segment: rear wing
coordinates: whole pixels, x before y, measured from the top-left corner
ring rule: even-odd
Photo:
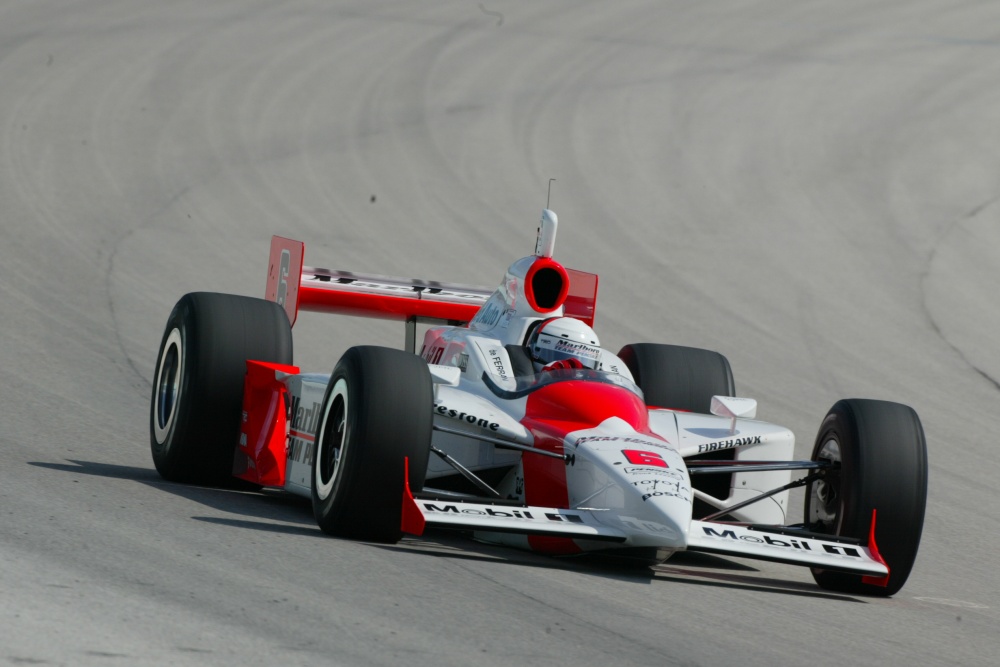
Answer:
[[[495,290],[491,288],[433,281],[364,274],[304,266],[304,242],[272,236],[265,298],[284,307],[290,322],[294,325],[299,310],[332,313],[402,321],[407,325],[407,351],[415,348],[416,323],[463,325],[469,322]],[[598,279],[595,274],[566,269],[570,279],[569,293],[564,305],[565,315],[583,320],[593,327]]]

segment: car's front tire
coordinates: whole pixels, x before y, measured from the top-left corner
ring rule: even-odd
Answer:
[[[284,310],[274,302],[241,296],[213,293],[190,293],[180,299],[169,316],[161,342],[153,379],[150,415],[151,452],[155,467],[164,479],[179,482],[222,485],[232,482],[233,457],[239,434],[247,359],[287,364],[292,362],[292,341],[291,328]]]
[[[805,522],[810,531],[868,541],[873,509],[876,513],[875,537],[878,550],[891,571],[886,587],[864,582],[861,576],[813,568],[813,577],[823,589],[888,597],[899,591],[909,576],[918,551],[925,511],[927,490],[927,451],[922,425],[915,411],[903,404],[865,399],[844,399],[833,406],[821,425],[811,458],[836,464],[822,478],[806,487]]]
[[[326,390],[317,434],[312,476],[312,504],[317,524],[328,534],[356,539],[393,543],[400,539],[405,460],[409,459],[409,485],[414,492],[423,488],[431,442],[433,406],[432,380],[426,362],[413,354],[389,348],[362,346],[348,349],[336,366]]]

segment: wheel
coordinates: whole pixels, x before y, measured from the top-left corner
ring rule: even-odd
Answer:
[[[401,517],[405,459],[409,458],[409,485],[416,492],[423,487],[431,444],[433,405],[432,381],[425,361],[413,354],[389,348],[363,346],[350,348],[336,365],[325,394],[317,435],[312,477],[312,503],[315,517],[321,529],[329,534],[356,539],[393,543],[401,538]]]
[[[150,415],[151,450],[155,466],[161,477],[171,481],[225,486],[236,481],[232,476],[232,464],[241,422],[243,389],[247,359],[287,364],[292,362],[292,341],[291,328],[284,310],[275,303],[259,299],[218,293],[190,293],[180,299],[169,316],[161,343],[154,376]]]
[[[922,425],[916,413],[907,406],[890,402],[861,399],[847,399],[836,402],[821,425],[813,451],[812,460],[824,460],[839,464],[806,488],[805,521],[810,531],[868,541],[873,510],[877,510],[875,536],[878,549],[890,569],[888,587],[863,582],[861,576],[813,568],[813,576],[821,588],[842,592],[889,596],[899,591],[908,577],[916,557],[922,531],[927,491],[927,453]]]
[[[618,355],[630,370],[637,384],[643,391],[648,405],[708,414],[713,395],[735,396],[734,381],[730,365],[726,357],[716,352],[702,349],[670,345],[644,343],[625,345]]]

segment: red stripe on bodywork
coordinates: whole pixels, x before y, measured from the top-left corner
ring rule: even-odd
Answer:
[[[569,503],[565,461],[549,457],[529,454],[522,457],[525,485],[525,497],[527,505],[563,508],[569,508]],[[569,538],[529,535],[527,539],[530,547],[535,551],[557,555],[567,555],[580,553],[581,549]],[[547,433],[547,425],[537,424],[529,427],[535,437],[534,446],[540,449],[562,454],[565,433]]]
[[[647,409],[642,400],[630,391],[616,385],[593,382],[568,380],[543,387],[529,394],[523,424],[534,434],[534,447],[563,455],[565,438],[569,433],[595,427],[610,417],[619,417],[640,433],[649,434]],[[570,508],[565,462],[550,457],[527,454],[521,458],[525,481],[525,499],[528,505],[564,508]],[[578,554],[581,550],[571,539],[531,535],[527,538],[531,548],[540,552],[559,555]]]

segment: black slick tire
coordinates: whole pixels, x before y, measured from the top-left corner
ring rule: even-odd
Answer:
[[[642,389],[648,405],[658,407],[702,413],[709,413],[712,395],[735,396],[733,375],[728,360],[720,353],[704,349],[662,344],[642,343],[627,345],[617,354],[631,371],[637,385]]]
[[[409,485],[414,492],[422,489],[431,445],[433,402],[432,382],[426,361],[412,354],[394,349],[361,345],[347,350],[334,369],[325,394],[317,435],[312,477],[312,505],[318,526],[329,535],[395,544],[401,537],[401,516],[405,460],[409,459]]]
[[[241,296],[215,293],[190,293],[180,299],[169,316],[161,342],[154,372],[150,414],[151,451],[155,467],[161,476],[170,481],[211,485],[235,485],[236,479],[232,477],[233,455],[237,444],[241,420],[244,379],[247,359],[286,364],[292,363],[292,341],[291,328],[284,310],[274,302]]]
[[[917,554],[922,531],[927,495],[927,453],[923,429],[918,416],[910,407],[896,403],[864,399],[845,399],[836,403],[826,416],[819,430],[811,459],[829,461],[839,464],[806,488],[805,522],[810,531],[858,539],[863,544],[868,543],[873,509],[877,511],[875,534],[877,548],[891,571],[886,587],[864,582],[861,576],[813,568],[813,575],[819,587],[840,592],[878,596],[891,596],[900,590],[909,576]]]

